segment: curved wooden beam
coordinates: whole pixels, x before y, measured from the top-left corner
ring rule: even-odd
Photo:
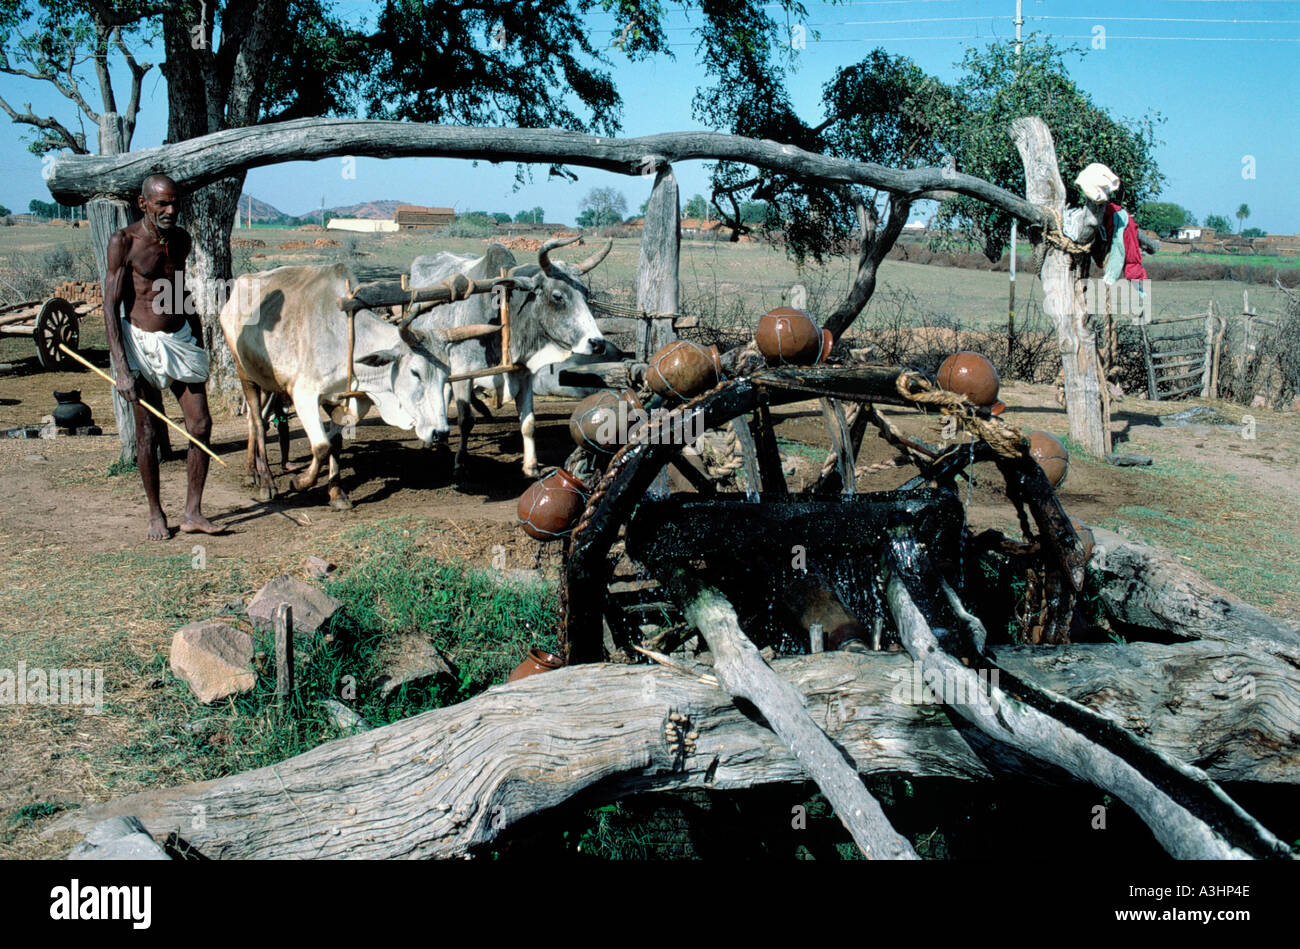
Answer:
[[[115,155],[63,157],[54,163],[47,184],[56,201],[75,206],[97,196],[134,197],[147,174],[165,172],[184,190],[192,190],[242,170],[289,161],[312,160],[342,156],[395,157],[445,157],[499,161],[582,165],[629,175],[655,175],[661,167],[685,160],[723,160],[740,162],[830,184],[857,184],[915,198],[936,190],[957,193],[981,199],[1031,225],[1050,224],[1045,213],[1021,197],[981,179],[946,168],[901,169],[821,155],[778,142],[705,131],[673,132],[628,139],[599,137],[563,130],[448,126],[377,120],[309,118],[226,130],[172,144]]]

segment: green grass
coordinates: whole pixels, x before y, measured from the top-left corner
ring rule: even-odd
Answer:
[[[282,711],[276,706],[274,668],[260,677],[254,689],[214,707],[200,705],[186,686],[168,675],[166,657],[158,654],[150,673],[168,681],[167,708],[147,734],[126,751],[137,765],[195,781],[232,774],[284,760],[344,734],[320,703],[326,699],[338,699],[376,727],[465,700],[506,678],[531,646],[554,650],[555,596],[550,587],[498,584],[484,572],[459,563],[438,562],[420,550],[418,533],[397,520],[359,527],[354,538],[366,550],[350,569],[324,585],[344,605],[297,658],[295,692]],[[426,635],[458,667],[460,681],[401,688],[384,699],[372,684],[380,673],[379,648],[387,639],[408,634]],[[274,656],[270,633],[256,634],[256,649]]]
[[[9,816],[7,823],[9,828],[19,828],[66,810],[76,808],[76,804],[58,801],[48,801],[27,804],[15,809]]]
[[[119,459],[111,464],[106,472],[106,477],[113,477],[138,471],[138,464],[135,460],[128,462]]]
[[[1295,537],[1300,525],[1292,501],[1258,484],[1248,483],[1231,472],[1208,468],[1167,452],[1156,456],[1156,462],[1142,476],[1151,485],[1147,504],[1122,506],[1100,522],[1102,527],[1134,534],[1183,558],[1188,565],[1213,582],[1233,592],[1252,605],[1268,608],[1280,599],[1293,597],[1300,586],[1300,548]]]

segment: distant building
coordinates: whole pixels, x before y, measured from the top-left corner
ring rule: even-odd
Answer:
[[[397,206],[394,212],[393,223],[399,228],[439,227],[451,224],[455,218],[455,210],[450,208],[440,208],[409,205]]]
[[[1187,225],[1179,228],[1176,237],[1177,240],[1207,241],[1215,239],[1216,229],[1201,226]]]
[[[732,232],[730,228],[724,226],[720,220],[688,217],[680,219],[680,228],[681,236],[686,239],[699,238],[729,238]]]
[[[393,221],[362,218],[345,218],[338,217],[328,220],[327,229],[355,232],[373,233],[382,232],[395,232],[399,230],[399,225]]]

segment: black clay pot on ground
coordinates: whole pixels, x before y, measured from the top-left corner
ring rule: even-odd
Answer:
[[[89,406],[82,402],[80,389],[71,391],[53,393],[57,403],[53,416],[56,426],[74,430],[80,427],[90,426],[92,422],[92,412]]]

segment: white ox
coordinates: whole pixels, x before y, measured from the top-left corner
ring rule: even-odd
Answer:
[[[275,487],[266,456],[265,435],[260,416],[261,391],[289,396],[312,447],[312,460],[306,471],[291,481],[294,489],[305,490],[315,485],[326,457],[329,462],[328,487],[331,506],[342,510],[352,506],[339,484],[338,452],[341,447],[340,427],[360,420],[373,403],[386,424],[415,432],[425,446],[446,438],[448,427],[444,387],[448,376],[447,356],[436,335],[421,340],[363,309],[355,315],[354,369],[360,397],[340,398],[349,389],[347,317],[337,303],[358,282],[345,264],[321,267],[291,266],[239,277],[220,315],[221,325],[249,405],[248,475],[261,486],[263,499],[274,497]],[[330,432],[321,419],[321,406],[331,413]]]
[[[532,375],[548,365],[565,361],[572,355],[600,355],[608,346],[587,304],[588,289],[580,278],[603,260],[613,243],[575,267],[549,259],[551,251],[581,238],[548,240],[539,251],[538,264],[517,266],[514,256],[503,245],[491,243],[483,257],[462,256],[447,252],[415,258],[411,266],[410,285],[413,289],[436,286],[460,273],[474,280],[496,279],[503,269],[516,281],[511,296],[511,362],[525,368],[505,375],[505,384],[519,414],[523,439],[523,471],[530,477],[539,473],[535,443],[535,421],[532,406]],[[455,327],[500,322],[495,295],[481,294],[447,305],[418,304],[410,328],[423,339],[438,339]],[[494,367],[502,363],[500,335],[449,343],[451,373],[457,374]],[[473,423],[471,404],[473,380],[459,380],[453,383],[460,437],[454,465],[454,477],[464,477],[468,442]],[[495,378],[500,386],[500,375],[479,377],[482,385]]]

